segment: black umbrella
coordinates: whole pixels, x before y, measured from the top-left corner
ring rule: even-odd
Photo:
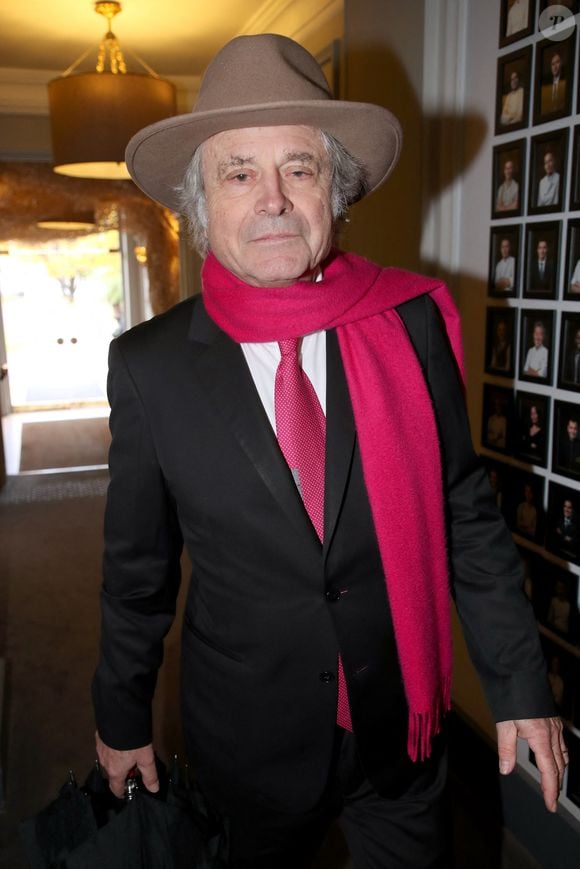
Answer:
[[[161,787],[159,794],[151,794],[141,787],[137,776],[128,780],[126,800],[116,800],[97,770],[91,773],[81,790],[72,779],[62,788],[56,800],[34,817],[21,823],[21,835],[32,869],[117,869],[224,869],[227,865],[227,831],[223,822],[209,810],[199,790],[179,774],[176,762],[169,777],[162,765],[158,763]]]

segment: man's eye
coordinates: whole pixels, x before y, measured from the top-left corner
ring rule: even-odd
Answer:
[[[246,181],[249,177],[248,173],[247,173],[239,172],[241,173],[236,173],[235,177],[234,175],[234,180],[239,181]]]

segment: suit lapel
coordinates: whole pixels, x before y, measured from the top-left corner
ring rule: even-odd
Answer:
[[[327,422],[326,466],[325,471],[325,520],[324,551],[325,557],[332,542],[351,466],[356,438],[355,424],[337,337],[335,331],[328,331],[326,338],[327,372],[327,393],[326,400]]]
[[[256,469],[257,473],[300,532],[308,535],[316,546],[320,545],[313,526],[307,514],[260,399],[240,346],[230,339],[209,317],[201,299],[195,305],[189,335],[189,339],[203,346],[203,352],[197,354],[193,374],[206,393],[214,408]]]

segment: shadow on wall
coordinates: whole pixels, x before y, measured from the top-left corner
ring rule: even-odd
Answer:
[[[488,129],[487,121],[477,113],[455,114],[424,114],[418,97],[422,84],[421,75],[413,83],[408,69],[398,55],[382,44],[365,44],[364,48],[345,49],[345,88],[344,99],[378,103],[388,108],[400,121],[403,131],[403,146],[399,163],[383,187],[367,199],[353,207],[350,220],[341,238],[341,246],[350,249],[381,263],[421,271],[429,271],[420,258],[424,219],[430,208],[470,165],[482,148]]]

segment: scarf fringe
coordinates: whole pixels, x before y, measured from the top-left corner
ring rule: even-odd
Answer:
[[[407,751],[411,761],[423,761],[431,757],[432,740],[440,731],[443,717],[451,709],[451,677],[446,677],[443,681],[441,694],[437,699],[430,710],[423,712],[417,712],[409,711]]]

